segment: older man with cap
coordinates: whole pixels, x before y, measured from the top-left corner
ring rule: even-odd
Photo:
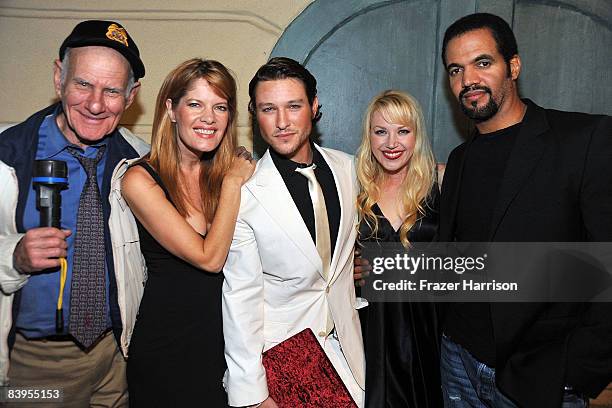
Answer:
[[[26,120],[0,134],[0,346],[0,385],[9,386],[9,391],[27,387],[36,391],[24,396],[55,401],[63,398],[62,407],[105,406],[127,406],[127,388],[125,376],[125,361],[112,333],[125,344],[134,321],[126,323],[126,316],[135,316],[143,281],[127,275],[121,263],[113,262],[111,238],[108,226],[110,182],[114,167],[123,159],[139,157],[149,149],[146,144],[118,125],[122,115],[134,100],[145,72],[136,44],[120,24],[109,21],[85,21],[78,24],[62,44],[54,68],[54,86],[60,102],[35,113]],[[68,186],[61,193],[61,228],[40,227],[33,168],[36,160],[63,160],[67,166]],[[25,394],[12,392],[4,396],[10,402]],[[63,316],[56,311],[63,309]]]

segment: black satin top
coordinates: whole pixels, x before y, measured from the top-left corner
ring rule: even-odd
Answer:
[[[435,307],[432,303],[372,303],[360,311],[360,316],[366,356],[366,408],[422,408],[443,407],[441,395],[439,364],[439,333]],[[438,212],[439,192],[436,184],[428,201],[425,216],[418,220],[409,232],[409,241],[414,242],[428,242],[433,240],[438,226]],[[371,237],[371,228],[363,221],[358,228],[363,241],[400,242],[399,231],[395,231],[376,204],[372,209],[379,219],[377,237]]]

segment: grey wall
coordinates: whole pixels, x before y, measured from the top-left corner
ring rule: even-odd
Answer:
[[[290,24],[273,49],[272,56],[287,56],[302,62],[317,78],[323,117],[317,127],[321,144],[354,154],[360,139],[362,115],[370,99],[382,90],[394,88],[409,92],[421,101],[437,160],[445,163],[450,151],[467,136],[471,125],[463,116],[449,90],[439,54],[444,30],[459,17],[475,12],[490,12],[500,15],[511,24],[517,37],[523,68],[519,83],[522,94],[547,107],[596,113],[612,114],[612,70],[612,0],[565,0],[561,1],[531,0],[394,0],[387,1],[361,0],[346,1],[317,0],[308,7]],[[261,153],[265,146],[259,136],[255,134],[254,143],[256,151]]]

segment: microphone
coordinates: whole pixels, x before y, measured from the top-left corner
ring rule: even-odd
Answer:
[[[40,227],[50,227],[61,228],[61,190],[66,189],[68,184],[67,173],[67,165],[65,161],[53,160],[36,160],[35,163],[32,182],[37,192],[36,204],[37,208],[40,212]]]
[[[32,182],[37,192],[36,201],[36,206],[40,213],[40,227],[50,227],[61,228],[61,190],[65,189],[68,185],[67,170],[67,165],[65,161],[53,160],[36,160],[34,165]],[[62,333],[64,329],[63,316],[63,291],[66,280],[67,266],[65,258],[60,258],[60,287],[56,312],[56,333]]]

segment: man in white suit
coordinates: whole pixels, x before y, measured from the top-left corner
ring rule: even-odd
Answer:
[[[231,406],[277,407],[268,394],[265,370],[261,362],[262,352],[307,328],[311,328],[358,405],[363,407],[364,371],[363,346],[352,279],[356,216],[355,207],[356,188],[352,156],[315,145],[310,139],[313,123],[320,118],[315,79],[308,70],[297,62],[287,58],[273,58],[259,69],[249,84],[249,108],[258,125],[261,134],[270,147],[259,161],[253,177],[243,186],[240,211],[232,244],[224,270],[223,309],[225,351],[228,368],[225,380]]]

